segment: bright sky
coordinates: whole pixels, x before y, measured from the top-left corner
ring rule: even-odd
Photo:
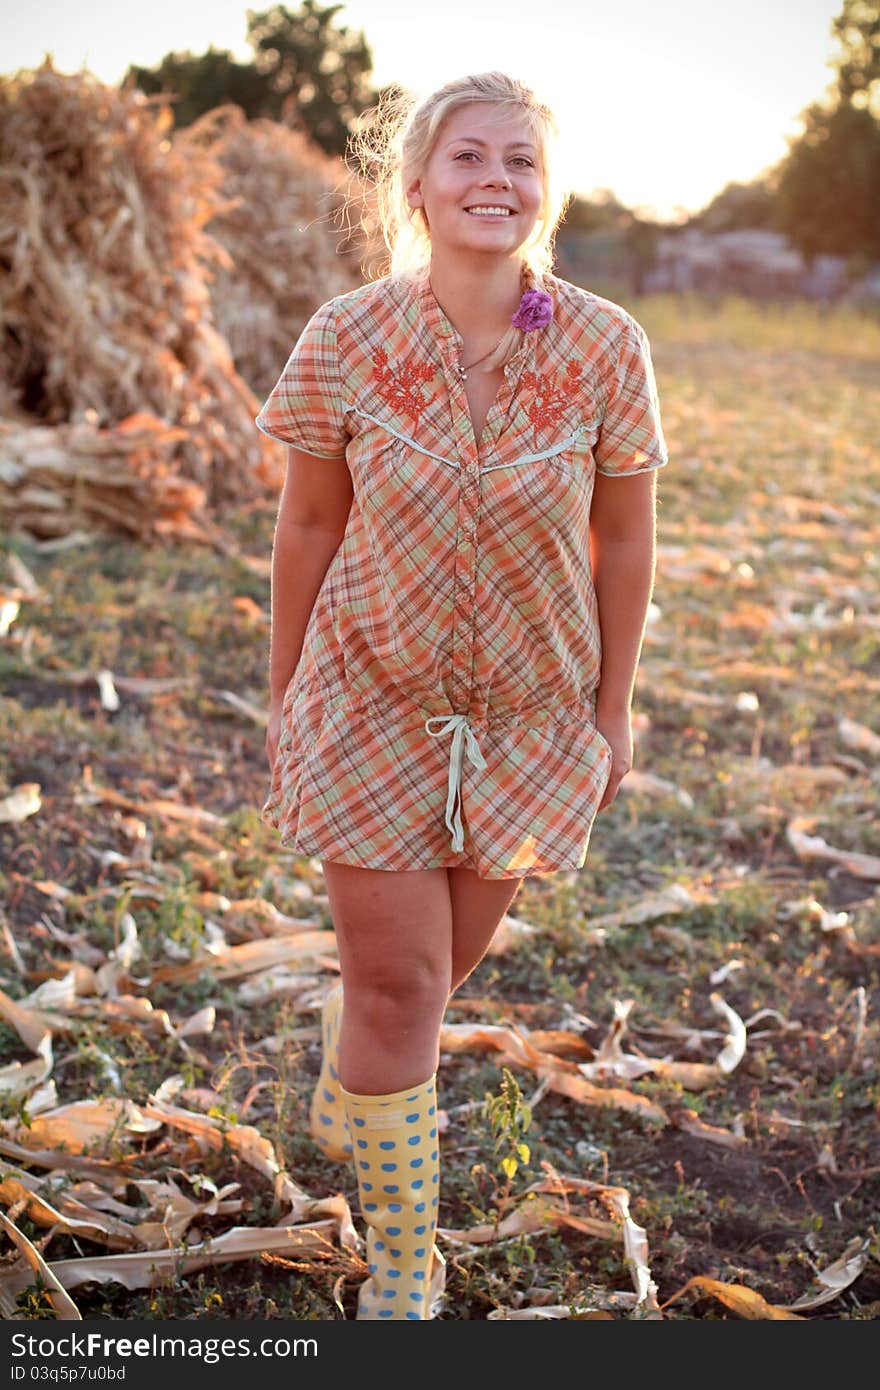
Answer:
[[[465,73],[501,69],[528,82],[556,111],[571,162],[571,185],[581,193],[608,187],[628,206],[668,219],[703,206],[729,181],[748,181],[787,153],[786,135],[797,134],[799,112],[823,95],[832,77],[832,19],[842,9],[841,0],[632,0],[617,6],[606,0],[368,0],[348,0],[337,15],[337,23],[364,32],[373,52],[375,85],[396,81],[419,95]],[[70,73],[86,67],[108,84],[120,81],[129,63],[153,67],[168,51],[202,53],[211,45],[246,61],[246,6],[235,0],[29,0],[15,5],[6,0],[0,20],[0,60],[4,74],[39,65],[48,50],[58,70]]]

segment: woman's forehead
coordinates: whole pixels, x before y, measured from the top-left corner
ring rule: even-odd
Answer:
[[[538,148],[533,127],[524,115],[503,106],[484,103],[470,103],[456,109],[445,119],[438,134],[438,144],[447,144],[456,140],[472,138],[486,143],[521,144],[534,150]]]

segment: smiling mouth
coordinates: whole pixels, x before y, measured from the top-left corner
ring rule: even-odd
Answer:
[[[494,217],[510,217],[515,215],[512,209],[498,205],[478,205],[464,209],[468,214],[473,216]]]

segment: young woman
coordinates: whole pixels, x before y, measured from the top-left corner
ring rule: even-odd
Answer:
[[[330,1157],[354,1156],[370,1273],[359,1290],[357,1318],[426,1319],[439,1187],[436,1087],[439,1031],[447,1000],[481,960],[523,878],[583,867],[595,814],[611,803],[632,762],[631,704],[654,568],[655,472],[667,459],[645,331],[624,309],[550,274],[553,237],[565,205],[552,165],[555,120],[528,88],[496,72],[450,83],[397,121],[381,121],[380,207],[391,256],[390,274],[324,304],[308,323],[256,422],[291,447],[272,553],[271,711],[265,748],[273,777],[263,816],[295,850],[321,858],[338,943],[342,981],[324,1005],[324,1063],[310,1112],[313,1134]]]

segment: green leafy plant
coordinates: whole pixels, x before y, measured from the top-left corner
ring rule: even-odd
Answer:
[[[522,1093],[516,1078],[508,1068],[504,1067],[498,1095],[489,1092],[485,1094],[484,1115],[492,1134],[495,1153],[506,1184],[501,1200],[502,1205],[508,1200],[512,1182],[521,1165],[528,1165],[531,1155],[530,1148],[523,1138],[531,1123],[531,1109],[524,1103]]]

